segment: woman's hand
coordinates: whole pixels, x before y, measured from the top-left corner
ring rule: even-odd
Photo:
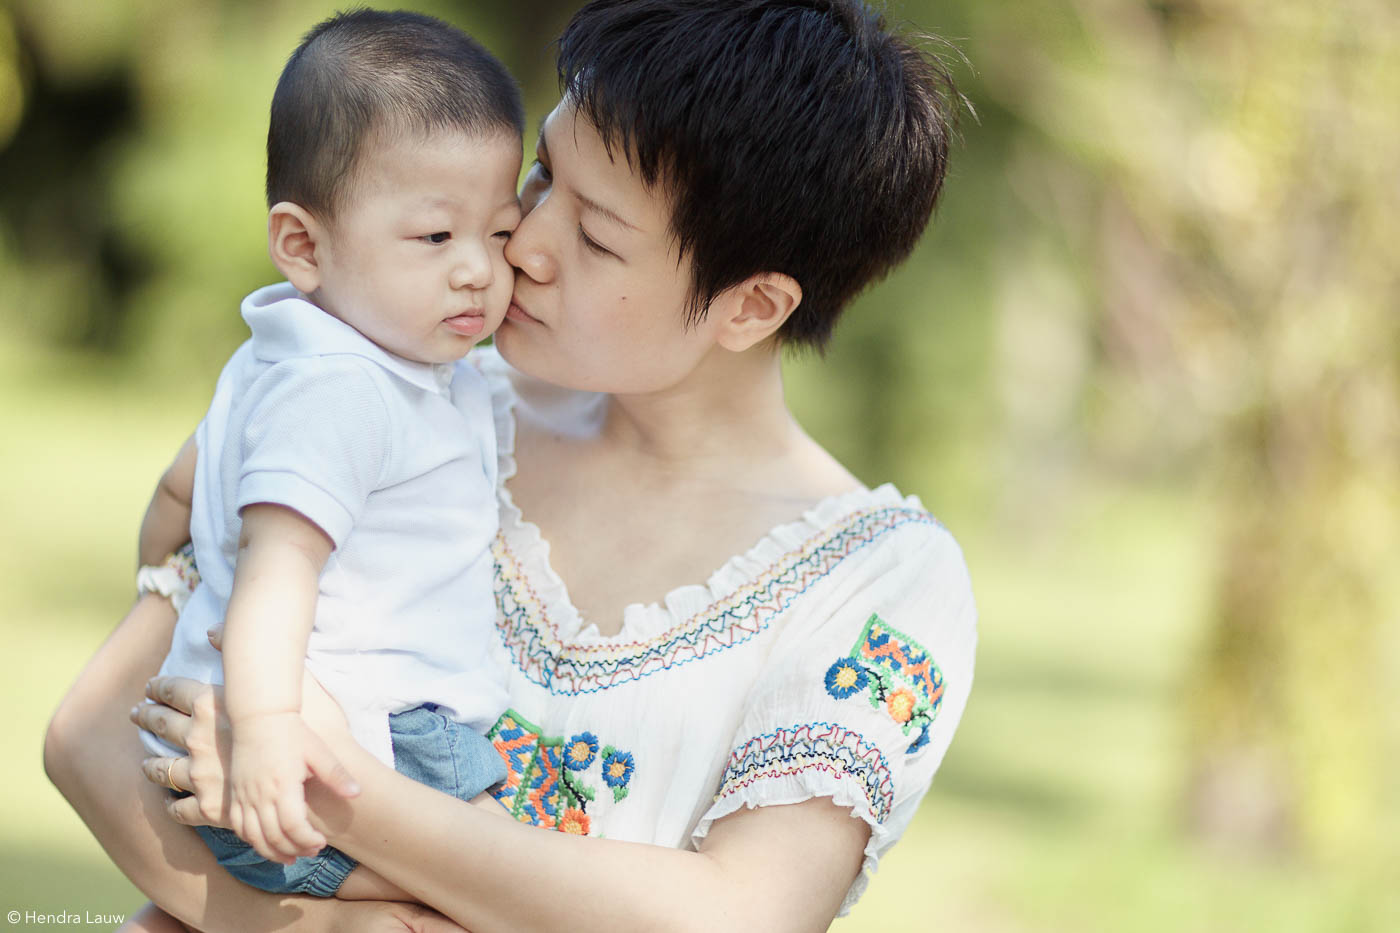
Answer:
[[[179,677],[155,677],[146,684],[146,695],[152,702],[133,708],[132,721],[173,745],[187,749],[189,756],[177,758],[160,757],[144,759],[141,766],[146,779],[160,786],[190,793],[190,797],[169,800],[165,808],[178,823],[229,827],[230,788],[227,782],[231,760],[232,734],[224,707],[222,688]],[[334,748],[351,741],[343,714],[312,676],[304,678],[303,715],[308,724]],[[320,779],[336,796],[351,797],[358,793],[358,785],[343,768]],[[220,634],[216,631],[210,638],[218,648]]]
[[[142,760],[142,771],[147,780],[160,786],[194,795],[168,801],[167,809],[173,811],[174,804],[182,804],[182,811],[187,818],[179,821],[194,825],[213,825],[227,828],[230,796],[226,780],[231,760],[231,730],[223,706],[223,688],[180,677],[155,677],[146,684],[146,695],[152,702],[133,708],[131,718],[138,725],[169,743],[187,750],[187,757],[153,757]]]

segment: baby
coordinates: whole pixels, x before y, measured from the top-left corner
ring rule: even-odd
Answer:
[[[504,684],[486,652],[494,614],[490,545],[496,533],[494,433],[487,387],[472,367],[452,365],[500,324],[511,298],[514,276],[502,250],[521,217],[516,194],[524,114],[518,88],[501,63],[465,34],[433,18],[411,13],[361,10],[333,17],[314,28],[291,56],[273,97],[268,143],[268,250],[287,282],[257,290],[241,306],[252,334],[224,368],[207,414],[172,466],[142,526],[142,562],[155,562],[189,531],[202,581],[182,610],[162,673],[224,682],[233,735],[230,818],[234,832],[202,826],[205,841],[232,875],[263,890],[351,898],[412,898],[334,848],[308,823],[302,783],[339,765],[300,718],[303,666],[339,702],[358,741],[401,773],[467,800],[505,777],[502,759],[482,734],[506,707]],[[222,658],[208,643],[207,630],[226,620]],[[153,755],[183,755],[145,732]]]

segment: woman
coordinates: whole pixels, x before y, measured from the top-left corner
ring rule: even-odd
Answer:
[[[926,224],[942,181],[956,94],[942,71],[888,31],[860,2],[600,0],[578,13],[559,42],[564,98],[544,123],[521,198],[527,214],[506,249],[518,275],[511,309],[491,351],[473,360],[494,384],[502,476],[496,579],[500,660],[509,673],[512,708],[490,733],[511,774],[485,806],[464,805],[406,780],[366,756],[328,713],[321,728],[361,787],[351,799],[308,784],[317,825],[333,843],[469,930],[820,929],[859,895],[867,873],[908,824],[948,745],[970,689],[976,614],[958,546],[921,506],[887,486],[868,491],[803,432],[784,406],[779,362],[783,345],[821,347],[851,296],[905,257]],[[163,907],[197,929],[452,929],[431,911],[400,905],[278,899],[233,883],[180,823],[218,822],[224,817],[217,694],[191,681],[157,680],[151,691],[169,706],[143,709],[140,723],[192,751],[190,758],[153,760],[137,775],[138,744],[119,721],[163,656],[174,614],[158,597],[144,597],[98,653],[55,716],[45,749],[48,770],[118,864]],[[157,784],[195,793],[178,802]]]

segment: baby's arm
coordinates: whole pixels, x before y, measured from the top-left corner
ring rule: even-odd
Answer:
[[[141,525],[139,543],[139,564],[155,566],[160,565],[168,556],[190,540],[190,525],[197,450],[195,436],[191,435],[185,442],[172,463],[162,476],[149,504]]]
[[[306,727],[300,715],[304,658],[315,615],[319,576],[331,552],[332,542],[317,525],[291,509],[267,503],[248,504],[241,512],[242,529],[223,646],[227,706],[233,738],[230,820],[232,829],[264,857],[284,864],[319,851],[326,841],[307,821],[303,784],[312,774],[327,775],[340,764],[326,746]]]

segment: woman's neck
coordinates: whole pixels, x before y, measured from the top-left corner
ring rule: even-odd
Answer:
[[[756,348],[739,354],[716,349],[677,385],[645,395],[612,395],[598,441],[616,454],[682,478],[708,476],[739,467],[779,463],[813,442],[805,434],[785,406],[780,354],[777,350]]]

